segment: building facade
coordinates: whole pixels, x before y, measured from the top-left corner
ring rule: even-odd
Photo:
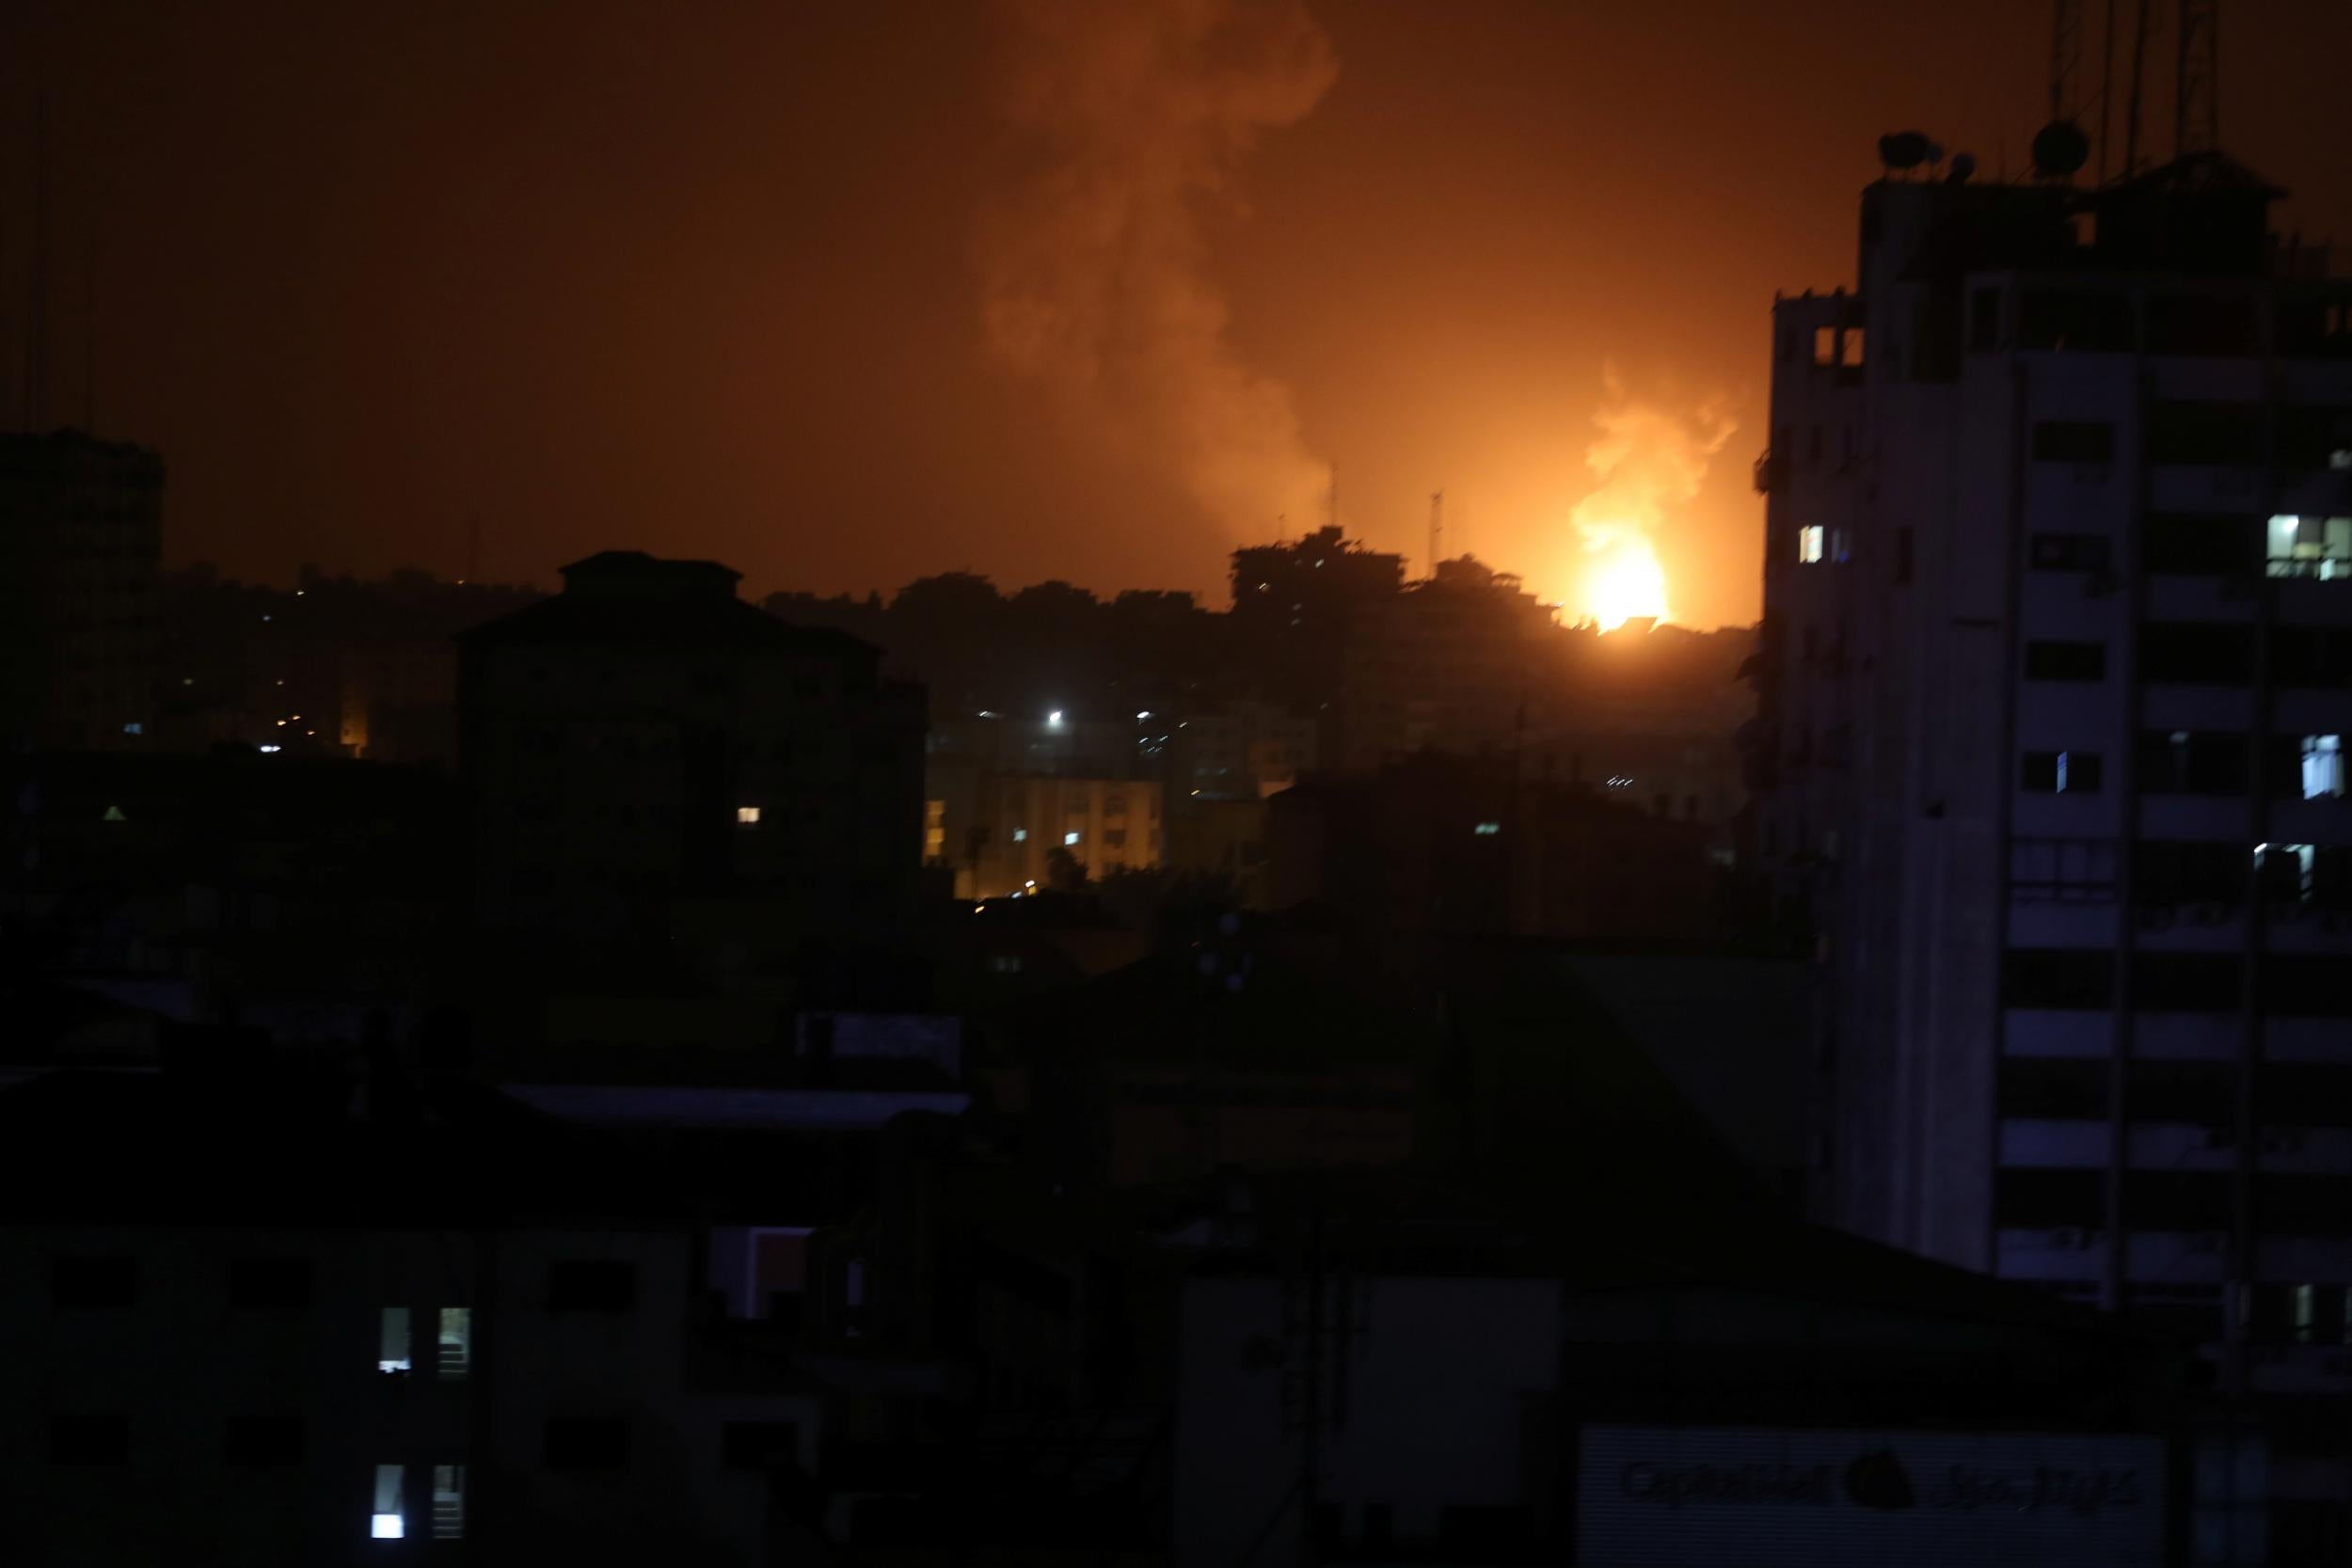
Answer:
[[[0,741],[67,750],[140,748],[153,730],[161,633],[157,603],[164,464],[151,450],[63,430],[48,435],[0,435]]]
[[[2272,188],[2219,154],[2199,154],[2101,190],[1882,180],[1863,195],[1858,291],[1780,300],[1775,309],[1772,447],[1756,467],[1767,515],[1766,609],[1749,763],[1759,858],[1785,930],[1821,962],[1825,1085],[1820,1161],[1830,1216],[1863,1234],[2173,1325],[2206,1344],[2231,1388],[2249,1397],[2352,1393],[2352,825],[2341,757],[2352,722],[2352,285],[2328,281],[2265,227]],[[2278,1496],[2345,1525],[2352,1469],[2340,1440],[2300,1470],[2290,1401]]]
[[[606,552],[565,567],[563,594],[467,633],[461,657],[461,742],[474,806],[478,909],[491,926],[614,930],[656,917],[677,898],[753,898],[822,916],[826,929],[875,938],[903,925],[918,896],[924,832],[922,689],[881,678],[879,651],[843,633],[790,626],[736,598],[737,574],[713,562],[660,561],[634,552]]]

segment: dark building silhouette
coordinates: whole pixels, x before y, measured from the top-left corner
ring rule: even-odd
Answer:
[[[144,748],[154,725],[160,636],[156,586],[160,556],[164,462],[152,450],[61,429],[49,435],[0,435],[0,742],[81,749]]]
[[[875,942],[903,928],[919,896],[924,717],[921,688],[882,679],[880,651],[840,631],[791,626],[736,598],[737,574],[721,565],[612,550],[565,566],[564,593],[465,634],[461,673],[464,767],[473,803],[475,882],[480,917],[490,926],[531,932],[666,930],[681,901],[745,901],[745,918],[799,935],[821,932]]]

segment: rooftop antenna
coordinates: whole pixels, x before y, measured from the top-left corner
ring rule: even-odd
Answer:
[[[48,106],[45,93],[37,101],[35,112],[32,225],[33,229],[28,281],[28,311],[23,422],[26,434],[39,434],[46,420],[45,396],[47,374],[47,294],[49,175]]]
[[[468,547],[466,574],[460,580],[461,585],[479,581],[480,575],[482,531],[481,514],[477,511],[469,515],[468,525]]]
[[[2147,53],[2153,0],[2138,0],[2135,17],[2129,94],[2126,114],[2124,157],[2118,178],[2128,179],[2137,171],[2138,158],[2138,139]]]
[[[1443,528],[1443,492],[1440,488],[1430,496],[1429,538],[1428,547],[1431,578],[1436,578],[1440,555]]]
[[[97,246],[95,222],[93,217],[84,258],[83,385],[83,429],[93,437],[97,432],[96,406],[96,323],[98,311],[95,258]]]
[[[2177,26],[2177,62],[2175,85],[2175,157],[2218,150],[2217,108],[2217,0],[2180,0]]]

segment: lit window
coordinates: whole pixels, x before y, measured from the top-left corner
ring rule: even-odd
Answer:
[[[761,808],[755,805],[743,805],[737,808],[736,820],[739,826],[757,826],[761,820]]]
[[[143,722],[132,721],[122,724],[122,733],[131,736],[143,736],[144,732]]]
[[[1081,832],[1074,831],[1065,832],[1064,846],[1077,846],[1081,840]]]
[[[2292,1338],[2296,1344],[2311,1344],[2316,1339],[2316,1287],[2308,1283],[2293,1286],[2291,1296]]]
[[[380,1373],[405,1375],[411,1369],[409,1308],[404,1307],[388,1307],[382,1309],[378,1365]]]
[[[374,1500],[370,1535],[374,1539],[401,1539],[405,1537],[405,1514],[402,1497],[404,1486],[404,1467],[397,1465],[377,1465],[375,1472]]]
[[[2303,798],[2310,800],[2343,797],[2346,793],[2343,736],[2330,734],[2303,736],[2301,750],[2301,778]]]
[[[2283,515],[2271,516],[2266,535],[2267,575],[2274,578],[2298,577],[2332,580],[2352,579],[2352,517],[2328,517]]]
[[[1799,529],[1799,546],[1798,557],[1800,563],[1820,563],[1823,558],[1825,529],[1819,525],[1807,525]]]
[[[464,1532],[464,1513],[465,1466],[458,1465],[440,1465],[434,1467],[433,1538],[446,1540],[462,1539]]]
[[[1501,823],[1494,821],[1483,821],[1475,824],[1473,832],[1475,836],[1497,836],[1501,831]]]
[[[273,743],[262,744],[257,750],[263,754],[272,754],[279,752],[282,749],[280,745]]]
[[[1051,710],[1047,719],[1048,724],[1057,726],[1063,722],[1064,715],[1062,710]]]
[[[1016,843],[1025,843],[1028,835],[1026,828],[1015,828],[1012,832],[1012,841]]]
[[[440,1308],[437,1342],[438,1375],[446,1381],[466,1378],[469,1369],[470,1340],[470,1308],[464,1307],[445,1307]]]

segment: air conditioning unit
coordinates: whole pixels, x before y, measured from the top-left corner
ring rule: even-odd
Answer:
[[[2260,1135],[2260,1147],[2265,1152],[2295,1152],[2303,1149],[2306,1132],[2299,1127],[2271,1127],[2263,1129]]]
[[[2206,1255],[2218,1255],[2227,1251],[2227,1238],[2224,1233],[2208,1231],[2195,1234],[2190,1240],[2189,1250],[2193,1253]]]
[[[2176,912],[2174,907],[2163,905],[2147,905],[2141,907],[2138,912],[2138,925],[2142,930],[2164,930],[2171,928],[2175,922]]]
[[[2088,1249],[2093,1243],[2097,1234],[2095,1230],[2079,1227],[2058,1227],[2048,1232],[2047,1242],[2050,1248],[2062,1251],[2079,1251]]]
[[[2216,926],[2223,924],[2230,918],[2231,911],[2229,907],[2218,903],[2204,903],[2197,907],[2197,918],[2200,924],[2207,926]]]
[[[2230,1127],[2211,1127],[2204,1130],[2203,1146],[2208,1148],[2228,1148],[2235,1147],[2236,1139],[2234,1129]]]

